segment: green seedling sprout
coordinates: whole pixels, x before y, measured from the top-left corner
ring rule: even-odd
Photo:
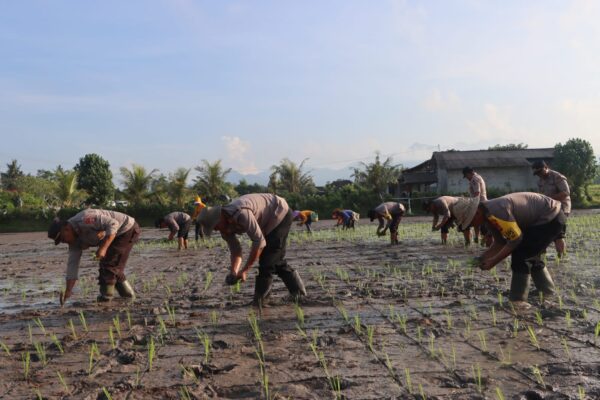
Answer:
[[[341,380],[339,376],[335,376],[330,378],[330,385],[335,396],[336,400],[340,400],[342,399],[341,388]]]
[[[75,340],[79,339],[78,338],[72,319],[69,319],[69,326],[71,333],[72,338]]]
[[[46,335],[46,330],[43,323],[39,317],[38,317],[33,320],[40,329],[42,331],[43,335]]]
[[[477,391],[480,393],[483,393],[483,387],[480,364],[479,366],[478,362],[477,364],[473,365],[472,368],[473,377],[477,387]]]
[[[111,326],[109,326],[109,339],[111,344],[111,348],[114,349],[116,348],[116,345],[113,333],[113,327]]]
[[[454,343],[451,344],[451,349],[453,364],[453,369],[456,369],[457,364],[456,363],[456,349]]]
[[[65,390],[65,391],[68,395],[70,392],[69,388],[64,379],[60,371],[57,371],[57,375],[61,384]]]
[[[22,355],[23,374],[25,380],[28,380],[30,371],[30,367],[31,357],[29,351],[24,352]]]
[[[505,397],[500,387],[496,387],[495,391],[496,395],[496,399],[499,400],[505,400]]]
[[[33,345],[33,337],[31,324],[28,324],[28,332],[30,344],[31,342]]]
[[[348,313],[347,312],[345,308],[341,305],[340,305],[338,309],[342,315],[342,316],[346,323],[348,323],[349,319]]]
[[[90,344],[89,358],[88,375],[90,375],[92,371],[95,357],[99,357],[100,353],[96,342],[92,342],[91,346]]]
[[[183,386],[180,390],[179,395],[180,393],[180,398],[183,400],[192,400],[192,398],[186,386]]]
[[[512,334],[513,338],[516,338],[518,333],[519,327],[519,321],[516,317],[513,321],[513,330]]]
[[[201,331],[197,331],[197,336],[204,350],[204,364],[208,364],[209,359],[211,351],[211,342],[210,338],[206,333]]]
[[[433,358],[437,357],[436,356],[435,341],[435,337],[433,333],[430,333],[429,338],[429,355]]]
[[[409,394],[412,394],[412,385],[410,372],[409,368],[405,368],[404,372],[405,372],[406,389],[407,388]]]
[[[83,311],[80,311],[79,313],[79,317],[81,324],[84,329],[85,332],[88,332],[88,327],[85,316]]]
[[[374,326],[368,325],[367,328],[367,340],[368,346],[371,352],[374,352],[373,343],[374,330]]]
[[[485,331],[481,330],[483,331],[479,331],[477,335],[478,335],[480,341],[481,347],[483,352],[487,353],[488,351],[486,336]]]
[[[495,328],[497,324],[497,317],[496,313],[495,308],[496,307],[492,306],[490,311],[491,313],[492,320],[492,324]]]
[[[532,326],[528,325],[527,328],[527,330],[531,344],[538,350],[540,350],[540,344],[538,340],[534,329]]]
[[[571,360],[571,355],[568,342],[565,336],[562,336],[561,339],[561,343],[569,360]]]
[[[569,329],[571,329],[572,323],[571,314],[569,310],[568,309],[565,313],[565,318],[568,330]]]
[[[420,325],[417,325],[417,339],[418,343],[421,343],[422,339],[422,329]]]
[[[0,346],[9,357],[11,354],[11,353],[7,345],[2,341],[0,341]]]
[[[211,271],[209,270],[206,275],[205,283],[204,288],[205,293],[209,288],[213,280],[213,275]]]
[[[153,337],[151,336],[147,346],[148,360],[148,369],[146,370],[151,371],[152,369],[153,363],[155,355],[155,345]]]
[[[543,326],[543,319],[540,311],[538,309],[535,313],[535,315],[536,321],[539,326]]]
[[[421,397],[421,400],[426,400],[426,397],[424,393],[424,388],[423,390],[422,384],[419,383],[419,393]]]
[[[537,364],[532,367],[532,371],[535,377],[538,384],[545,388],[545,383],[543,377],[539,368]]]
[[[406,336],[407,333],[407,316],[403,314],[402,315],[398,314],[397,313],[397,318],[398,324],[399,324],[402,331]]]
[[[295,313],[297,318],[298,324],[301,328],[304,328],[304,312],[300,305],[296,303],[295,302],[294,307]]]
[[[102,390],[107,400],[112,400],[112,398],[110,394],[106,388],[104,387],[103,386]]]
[[[452,318],[451,314],[450,314],[449,310],[446,309],[445,311],[446,317],[446,324],[448,329],[451,330],[452,330],[453,325]]]
[[[56,334],[51,334],[50,338],[61,354],[64,354],[64,350]]]
[[[579,400],[584,400],[585,398],[585,390],[582,386],[578,386],[578,396]]]
[[[584,320],[588,320],[588,313],[587,309],[584,308],[582,311],[582,317]]]
[[[362,333],[362,329],[360,319],[360,315],[358,314],[357,313],[354,317],[354,329],[356,332],[356,333],[360,335]]]
[[[43,343],[39,342],[35,342],[34,345],[35,350],[37,355],[43,366],[47,366],[47,356],[45,347]]]
[[[509,348],[507,354],[505,354],[504,351],[500,345],[500,363],[503,365],[510,365],[512,364],[511,357],[511,352]]]
[[[600,335],[600,320],[596,325],[594,331],[594,344],[596,344],[597,340]]]
[[[120,319],[118,313],[113,319],[113,324],[118,337],[120,339],[122,338],[121,333],[121,324]]]
[[[215,327],[217,326],[218,322],[218,314],[216,310],[212,310],[214,311],[211,311],[210,318],[211,324]]]

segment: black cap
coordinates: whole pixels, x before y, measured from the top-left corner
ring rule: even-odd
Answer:
[[[541,160],[537,160],[533,162],[531,166],[532,170],[534,170],[534,173],[548,166],[545,161]]]
[[[60,238],[61,230],[67,223],[68,222],[59,218],[55,218],[52,222],[48,230],[48,238],[52,239],[55,241],[55,245],[58,245],[60,242]]]
[[[469,166],[465,166],[462,171],[463,175],[463,177],[467,177],[465,176],[469,173],[473,173],[474,171],[474,169],[473,168]]]

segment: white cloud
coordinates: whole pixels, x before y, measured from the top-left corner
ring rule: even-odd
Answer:
[[[476,139],[490,140],[496,138],[505,138],[518,137],[519,131],[513,127],[509,110],[507,109],[502,109],[494,104],[488,103],[483,105],[483,117],[476,120],[471,120],[466,122],[468,127],[475,136]]]
[[[455,110],[460,108],[460,100],[458,96],[453,92],[442,93],[442,91],[438,89],[433,89],[426,97],[423,103],[424,108],[430,111],[448,111]]]
[[[227,153],[227,161],[232,167],[234,169],[243,174],[255,174],[259,171],[254,161],[248,159],[248,152],[250,149],[250,143],[243,141],[240,137],[234,136],[222,136],[221,138],[225,144]]]

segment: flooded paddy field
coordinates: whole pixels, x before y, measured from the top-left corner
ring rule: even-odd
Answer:
[[[318,221],[311,237],[300,227],[294,226],[288,249],[288,263],[297,268],[305,282],[309,296],[297,305],[289,300],[283,283],[276,278],[268,306],[259,311],[251,308],[255,269],[246,283],[233,287],[223,285],[229,266],[229,251],[219,237],[193,244],[189,250],[177,252],[176,243],[165,243],[166,231],[145,229],[130,258],[127,273],[139,297],[131,303],[117,299],[109,304],[97,304],[96,263],[85,253],[77,291],[64,308],[58,307],[58,292],[63,284],[67,250],[66,245],[56,246],[41,233],[0,235],[0,399],[202,399],[207,398],[344,399],[600,399],[600,274],[600,213],[581,212],[568,219],[568,259],[558,262],[552,245],[546,256],[559,293],[551,299],[542,299],[532,286],[530,295],[531,309],[517,314],[507,301],[511,270],[506,262],[487,273],[470,268],[468,260],[483,250],[480,246],[463,247],[461,235],[452,231],[448,246],[441,246],[438,232],[430,232],[430,218],[407,218],[400,223],[400,245],[391,247],[388,239],[375,236],[375,225],[360,220],[355,231],[334,230],[332,221]]]

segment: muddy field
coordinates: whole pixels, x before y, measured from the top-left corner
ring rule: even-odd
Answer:
[[[408,218],[401,223],[400,245],[391,248],[387,238],[376,238],[374,225],[362,220],[354,233],[332,229],[332,221],[321,221],[313,225],[318,230],[310,237],[295,225],[288,252],[288,261],[300,271],[310,296],[298,305],[287,300],[287,292],[277,277],[269,305],[260,312],[247,305],[252,297],[255,271],[244,285],[231,288],[223,284],[228,268],[228,251],[219,237],[193,245],[188,251],[177,252],[175,243],[164,243],[167,232],[146,228],[130,259],[128,274],[139,296],[133,303],[117,300],[108,305],[97,304],[96,265],[90,254],[84,255],[80,285],[71,301],[62,309],[57,306],[67,252],[66,244],[57,247],[41,233],[0,235],[0,397],[8,399],[126,399],[206,398],[379,399],[391,398],[464,399],[600,399],[600,304],[598,295],[600,254],[600,213],[578,213],[569,220],[569,259],[558,263],[552,246],[546,255],[560,293],[543,304],[533,288],[530,297],[533,307],[525,313],[515,314],[507,301],[510,272],[506,263],[488,273],[470,269],[466,260],[481,251],[478,247],[463,248],[461,235],[452,232],[449,246],[439,245],[439,233],[430,233],[430,219]]]

